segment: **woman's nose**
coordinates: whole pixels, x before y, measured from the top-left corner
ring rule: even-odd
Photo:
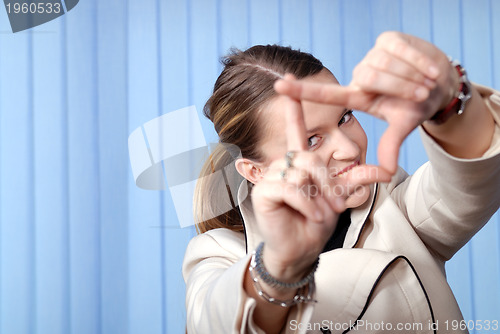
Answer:
[[[360,153],[360,149],[358,145],[350,138],[346,134],[341,131],[337,131],[337,132],[333,138],[334,147],[332,155],[333,159],[340,161],[350,161],[355,159],[359,157]]]

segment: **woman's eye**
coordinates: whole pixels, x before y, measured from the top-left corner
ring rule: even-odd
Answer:
[[[315,147],[318,143],[320,139],[320,137],[316,135],[309,137],[308,140],[308,147],[310,148]]]
[[[339,122],[339,126],[350,121],[351,120],[353,116],[352,117],[353,110],[349,110],[347,111],[346,111]]]

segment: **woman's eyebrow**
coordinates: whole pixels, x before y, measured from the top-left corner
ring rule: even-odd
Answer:
[[[317,126],[311,129],[306,129],[306,133],[309,134],[317,132],[323,128],[323,125],[318,125],[320,126]]]
[[[323,129],[324,125],[325,124],[320,124],[322,125],[314,126],[316,127],[310,129],[306,129],[306,133],[308,134],[312,133],[317,132]],[[347,108],[345,108],[341,111],[340,116],[343,116],[349,109]]]

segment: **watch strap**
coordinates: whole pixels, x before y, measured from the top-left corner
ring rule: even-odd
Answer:
[[[460,115],[464,112],[467,103],[471,97],[471,85],[467,77],[467,74],[465,70],[458,61],[454,60],[450,60],[451,64],[457,71],[459,75],[459,79],[460,85],[458,90],[454,97],[446,107],[436,112],[430,119],[433,123],[438,124],[442,124],[446,122],[450,117],[456,114]]]

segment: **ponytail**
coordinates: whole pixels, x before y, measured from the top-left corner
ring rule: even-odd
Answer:
[[[219,143],[215,147],[203,166],[196,184],[194,194],[194,199],[193,214],[196,224],[196,229],[199,234],[203,233],[212,229],[221,228],[227,228],[234,231],[243,232],[244,229],[238,206],[238,189],[242,182],[247,182],[237,171],[235,167],[235,160],[242,155],[239,150],[233,145]]]

